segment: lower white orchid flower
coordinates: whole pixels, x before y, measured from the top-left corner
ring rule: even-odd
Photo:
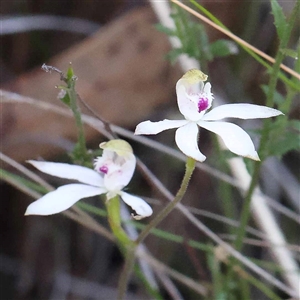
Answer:
[[[136,196],[131,195],[121,190],[130,182],[134,172],[136,164],[136,160],[131,147],[126,141],[120,140],[112,140],[105,143],[101,143],[99,147],[103,149],[103,155],[95,160],[94,166],[95,170],[80,166],[61,163],[34,161],[33,160],[27,161],[39,170],[45,173],[62,178],[78,181],[82,183],[74,183],[62,186],[55,190],[50,192],[28,206],[25,215],[52,215],[63,211],[69,208],[78,201],[83,198],[106,194],[107,201],[112,198],[118,195],[122,198],[124,202],[128,205],[135,211],[134,218],[139,220],[152,214],[152,208],[142,199]]]
[[[200,151],[198,147],[198,126],[202,127],[219,135],[222,139],[226,147],[232,152],[238,155],[250,158],[254,160],[259,160],[259,158],[252,141],[249,135],[237,125],[223,121],[215,121],[227,118],[235,118],[246,119],[267,118],[283,114],[275,109],[263,106],[248,104],[228,104],[217,107],[208,112],[212,105],[213,100],[213,96],[211,92],[211,85],[208,81],[204,86],[204,82],[208,76],[196,69],[192,69],[185,74],[178,81],[176,85],[177,100],[179,109],[185,119],[181,120],[165,120],[157,122],[145,121],[137,125],[135,132],[136,135],[143,135],[156,134],[168,129],[177,128],[175,136],[176,143],[180,150],[186,155],[198,161],[202,162],[207,158]]]

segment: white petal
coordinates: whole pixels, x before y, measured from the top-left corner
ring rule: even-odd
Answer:
[[[69,208],[78,201],[83,198],[89,197],[102,194],[106,192],[105,188],[101,188],[82,184],[68,184],[70,185],[61,186],[56,190],[48,193],[41,198],[34,202],[29,205],[24,215],[50,215],[58,213],[63,211]]]
[[[149,217],[153,212],[152,208],[142,199],[140,197],[134,196],[124,192],[123,191],[120,195],[125,203],[128,205],[135,211],[136,215],[133,216],[134,218],[138,220],[143,218],[145,217]]]
[[[186,125],[179,128],[176,131],[175,137],[176,143],[180,150],[186,155],[198,161],[204,161],[206,158],[200,151],[198,147],[198,127],[196,123],[192,122],[191,122]]]
[[[218,120],[226,118],[236,118],[245,119],[268,118],[284,114],[278,110],[264,106],[250,104],[246,104],[240,103],[242,104],[227,104],[216,107],[203,116],[202,120],[207,120],[211,121],[214,120]]]
[[[156,134],[168,129],[177,128],[184,125],[189,121],[185,120],[169,120],[165,119],[165,120],[157,122],[145,121],[137,125],[135,132],[136,135],[143,135],[141,134],[147,135],[152,134]]]
[[[259,160],[258,154],[255,150],[254,145],[250,137],[243,129],[236,125],[231,123],[225,122],[215,122],[199,121],[198,124],[200,126],[219,135],[222,139],[227,148],[232,152],[238,155],[250,158],[254,160]]]
[[[62,163],[49,162],[37,161],[29,160],[28,162],[41,171],[47,174],[58,177],[73,180],[77,180],[80,182],[100,187],[103,186],[103,178],[95,171],[91,169],[81,166]]]
[[[106,175],[104,177],[104,184],[108,191],[115,191],[117,192],[121,190],[126,186],[127,186],[131,179],[133,175],[135,168],[136,164],[136,160],[135,156],[131,153],[132,154],[128,154],[126,159],[124,163],[119,168],[112,172],[110,172]]]

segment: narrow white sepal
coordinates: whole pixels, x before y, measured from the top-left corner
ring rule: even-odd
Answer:
[[[211,121],[224,119],[225,118],[253,119],[275,117],[273,116],[284,115],[281,111],[271,108],[264,106],[242,103],[236,104],[228,104],[222,105],[212,109],[210,112],[206,113],[202,119],[203,120]]]
[[[70,184],[68,185],[62,186],[54,191],[48,193],[41,198],[30,204],[27,208],[25,215],[50,215],[54,214],[59,213],[70,208],[74,204],[81,199],[98,195],[102,194],[107,191],[103,188],[96,187],[83,184]]]
[[[200,151],[198,147],[198,128],[197,124],[193,122],[190,122],[184,126],[181,127],[176,130],[175,139],[177,145],[182,152],[189,157],[190,157],[198,161],[203,162],[206,158]]]
[[[165,119],[165,120],[157,122],[145,121],[137,125],[134,135],[145,135],[156,134],[168,129],[177,128],[181,126],[182,126],[188,122],[187,120],[169,120]]]
[[[124,202],[128,205],[134,210],[136,214],[132,216],[137,220],[139,220],[149,216],[152,215],[153,211],[151,207],[148,205],[149,204],[139,197],[123,192],[121,192],[120,195]]]
[[[72,180],[76,180],[80,182],[99,187],[103,186],[103,179],[100,174],[93,170],[82,166],[74,165],[63,163],[48,162],[40,161],[28,160],[27,162],[31,164],[40,171],[50,175],[58,177]]]
[[[199,126],[204,128],[215,133],[221,137],[226,147],[232,152],[238,155],[250,158],[254,160],[260,160],[256,151],[253,143],[250,137],[243,129],[236,125],[231,123],[225,122],[217,122],[199,121],[198,124]]]

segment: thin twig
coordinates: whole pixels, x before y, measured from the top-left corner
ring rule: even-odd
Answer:
[[[115,238],[111,233],[110,231],[105,228],[92,218],[91,216],[75,205],[71,208],[71,209],[78,214],[79,218],[78,217],[78,222],[81,223],[88,224],[88,225],[91,230],[91,227],[95,228],[95,231],[99,233],[101,235],[107,238],[108,240],[113,241],[115,242]]]
[[[100,225],[96,222],[91,222],[91,220],[81,216],[81,215],[75,213],[71,210],[67,210],[67,211],[62,212],[62,214],[73,220],[78,223],[90,230],[95,232],[105,237],[109,240],[113,242],[115,242],[115,239],[113,235],[106,229],[102,226]]]
[[[79,101],[83,104],[88,111],[94,115],[96,119],[98,119],[101,123],[102,121],[103,126],[107,133],[106,136],[107,137],[110,139],[118,138],[117,137],[117,136],[113,130],[112,131],[111,124],[93,110],[91,106],[77,93],[77,97]]]
[[[235,227],[239,227],[240,226],[240,222],[223,216],[218,214],[213,213],[208,211],[192,207],[185,205],[185,206],[189,211],[195,215],[199,215],[204,216],[211,219],[230,225]],[[261,238],[265,238],[266,237],[265,234],[260,231],[249,226],[247,226],[246,231],[256,236]]]
[[[270,248],[271,247],[285,247],[292,251],[299,252],[300,252],[300,247],[299,245],[291,244],[274,244],[267,241],[264,241],[250,238],[246,238],[242,241],[246,244],[252,245],[254,246]],[[229,234],[225,234],[221,233],[223,234],[218,234],[219,237],[223,239],[230,240],[235,240],[236,236],[236,235]]]
[[[27,168],[22,165],[9,157],[1,152],[0,153],[0,159],[16,169],[26,176],[44,187],[49,190],[53,190],[53,187],[50,185],[44,180],[39,176],[34,173]]]
[[[159,212],[142,231],[136,241],[137,244],[141,243],[148,235],[151,231],[154,228],[175,208],[177,204],[181,201],[185,194],[190,180],[195,168],[195,165],[196,161],[188,156],[185,169],[185,173],[179,189],[175,196],[173,197],[172,201]]]
[[[206,210],[193,207],[186,205],[185,206],[189,211],[195,215],[202,216],[206,217],[225,224],[236,227],[240,226],[240,222],[236,220],[231,219],[222,215],[214,213],[211,212]],[[253,235],[262,239],[266,238],[265,234],[258,230],[252,227],[248,226],[247,226],[246,230]],[[157,200],[152,198],[147,197],[143,197],[148,203],[156,205],[161,205],[160,201]]]
[[[5,172],[1,172],[1,168],[0,171],[0,178],[8,183],[12,186],[19,190],[25,194],[26,194],[35,199],[37,199],[40,197],[40,193],[37,192],[31,189],[24,185],[20,185],[19,181],[11,176],[7,176]]]
[[[142,257],[142,258],[147,260],[147,262],[157,270],[159,270],[159,271],[167,274],[171,277],[175,279],[184,284],[198,293],[203,296],[207,295],[207,289],[202,285],[198,283],[186,276],[172,269],[159,261],[145,252],[143,251],[137,251],[137,256]]]
[[[173,300],[184,300],[184,298],[183,298],[175,284],[174,284],[167,274],[164,273],[159,270],[155,269],[155,270],[157,277],[160,281],[167,292],[169,293],[170,297],[172,297]]]

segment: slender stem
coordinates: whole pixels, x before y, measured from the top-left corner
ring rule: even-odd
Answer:
[[[70,107],[73,113],[75,120],[77,129],[78,139],[75,150],[77,153],[76,158],[80,158],[84,164],[85,160],[86,162],[87,155],[87,151],[85,137],[81,113],[77,105],[77,94],[75,90],[75,81],[73,81],[70,87],[67,91],[70,99]]]
[[[127,290],[128,282],[134,266],[135,261],[136,247],[132,243],[131,247],[127,247],[127,252],[125,258],[125,263],[119,281],[118,288],[118,292],[117,299],[120,300],[124,299]]]
[[[108,137],[110,139],[117,139],[118,137],[118,135],[112,130],[112,126],[109,122],[105,120],[97,113],[92,108],[77,92],[77,97],[80,102],[84,105],[86,109],[98,119],[103,125],[106,131],[106,137]]]
[[[187,158],[185,174],[181,184],[180,188],[175,197],[173,201],[168,204],[146,227],[141,233],[137,239],[136,242],[138,244],[142,242],[151,231],[154,228],[171,212],[182,199],[187,189],[190,179],[195,168],[196,162],[195,160],[189,157]]]
[[[120,206],[119,196],[115,196],[115,197],[110,199],[106,201],[106,205],[108,216],[108,221],[112,230],[113,233],[117,239],[123,251],[125,251],[128,246],[129,248],[134,244],[132,240],[130,240],[128,236],[124,230],[121,225],[121,221]]]
[[[60,87],[67,92],[68,100],[64,101],[62,98],[62,102],[68,106],[72,111],[75,119],[77,130],[78,136],[78,140],[72,154],[73,154],[73,160],[77,161],[81,164],[90,167],[91,165],[90,161],[90,157],[87,152],[85,137],[81,113],[77,105],[77,94],[75,88],[75,83],[77,79],[77,75],[76,77],[70,64],[70,66],[66,74],[66,75],[60,70],[58,68],[44,64],[43,63],[42,68],[45,72],[53,72],[51,71],[57,72],[60,76],[61,81],[66,82],[67,86]]]
[[[135,253],[136,245],[128,236],[122,227],[121,224],[120,203],[119,196],[115,196],[115,197],[106,201],[106,205],[107,209],[109,223],[112,230],[119,243],[121,250],[125,257],[125,264],[119,281],[118,288],[118,295],[117,299],[120,300],[125,297],[128,283],[132,270],[134,266],[135,258]]]

